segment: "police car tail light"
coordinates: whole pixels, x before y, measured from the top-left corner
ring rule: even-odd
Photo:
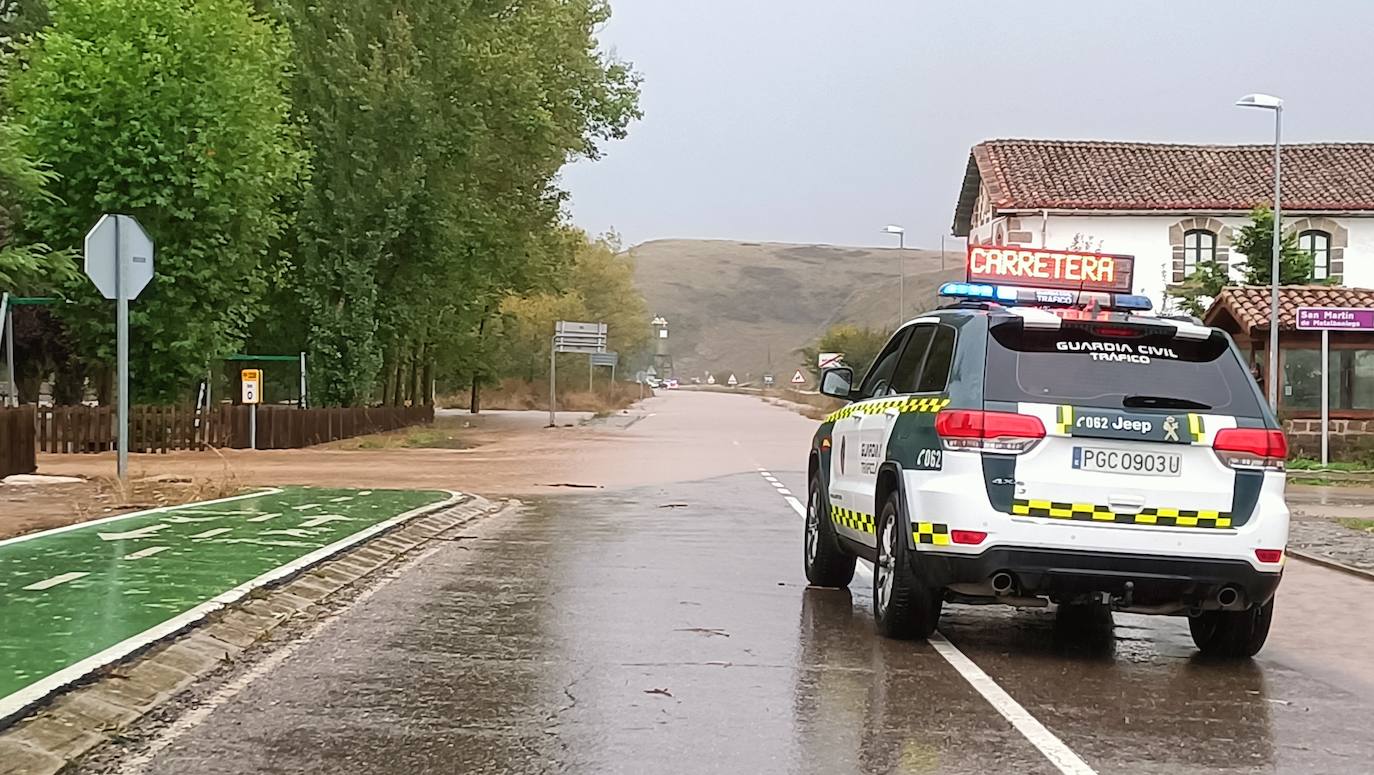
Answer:
[[[946,450],[959,451],[977,451],[1008,454],[1020,454],[1030,450],[1046,435],[1043,423],[1037,417],[1013,413],[953,409],[941,411],[936,418],[936,430]]]
[[[981,543],[986,540],[988,533],[981,531],[957,530],[951,530],[951,540],[953,544],[972,545],[976,545]]]
[[[1283,558],[1283,549],[1256,549],[1255,553],[1258,560],[1263,563],[1274,564],[1282,562]]]
[[[1213,444],[1214,451],[1223,464],[1233,468],[1284,471],[1288,449],[1286,439],[1281,431],[1256,428],[1233,428],[1218,431]]]

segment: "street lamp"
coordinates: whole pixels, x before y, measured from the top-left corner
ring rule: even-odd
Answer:
[[[897,225],[887,225],[882,231],[888,234],[894,234],[898,236],[899,240],[899,272],[900,276],[899,293],[899,313],[898,326],[904,321],[905,312],[904,295],[904,278],[905,274],[904,269],[904,228]]]
[[[1271,278],[1270,340],[1269,372],[1267,382],[1268,398],[1272,409],[1277,413],[1279,356],[1278,347],[1280,263],[1281,245],[1281,123],[1283,100],[1275,96],[1259,93],[1245,95],[1235,102],[1235,106],[1273,110],[1275,119],[1273,232]]]

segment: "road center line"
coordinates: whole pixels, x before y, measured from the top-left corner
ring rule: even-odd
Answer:
[[[67,582],[87,576],[90,572],[70,572],[39,581],[21,588],[23,591],[43,591],[58,586]]]
[[[1093,769],[1017,702],[988,675],[940,633],[936,632],[928,641],[932,648],[1002,716],[1064,775],[1097,775]],[[806,509],[795,497],[785,496],[784,500],[799,516],[806,518]],[[858,574],[872,581],[872,565],[861,559],[855,569]],[[767,472],[760,472],[767,478]]]

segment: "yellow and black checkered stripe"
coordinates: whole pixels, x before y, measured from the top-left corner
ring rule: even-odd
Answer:
[[[866,414],[877,414],[894,408],[903,413],[937,413],[950,403],[949,398],[916,397],[903,397],[851,404],[832,413],[825,418],[825,422],[832,422],[849,417],[857,413]]]
[[[1205,429],[1203,419],[1199,414],[1188,414],[1189,434],[1193,443],[1202,443],[1205,436]]]
[[[1072,405],[1058,405],[1056,413],[1056,433],[1060,435],[1069,435],[1074,421],[1074,411]]]
[[[837,525],[845,527],[855,531],[871,535],[875,533],[875,516],[831,505],[831,511],[832,521]]]
[[[951,541],[948,524],[923,522],[915,522],[913,526],[913,538],[916,544],[950,545]]]
[[[1231,513],[1208,510],[1188,510],[1172,508],[1147,508],[1136,514],[1118,513],[1106,506],[1088,504],[1016,499],[1012,505],[1012,513],[1016,515],[1046,518],[1127,524],[1220,529],[1232,527]]]

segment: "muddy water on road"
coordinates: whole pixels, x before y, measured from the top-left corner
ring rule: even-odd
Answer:
[[[807,589],[801,571],[801,520],[755,469],[766,466],[798,497],[805,491],[801,451],[813,424],[741,397],[667,398],[672,411],[634,426],[667,437],[606,469],[611,452],[590,452],[586,462],[622,488],[538,499],[525,511],[480,525],[465,540],[449,543],[351,609],[284,663],[220,705],[153,758],[152,773],[361,772],[860,773],[1055,772],[1049,761],[929,646],[883,640],[873,630],[869,592],[858,578],[848,591]],[[1198,659],[1182,619],[1137,616],[1071,622],[1046,611],[950,606],[940,631],[1040,722],[1099,773],[1369,772],[1374,748],[1366,721],[1374,716],[1366,646],[1372,607],[1353,581],[1313,566],[1293,565],[1282,588],[1272,645],[1254,662],[1221,664]]]

